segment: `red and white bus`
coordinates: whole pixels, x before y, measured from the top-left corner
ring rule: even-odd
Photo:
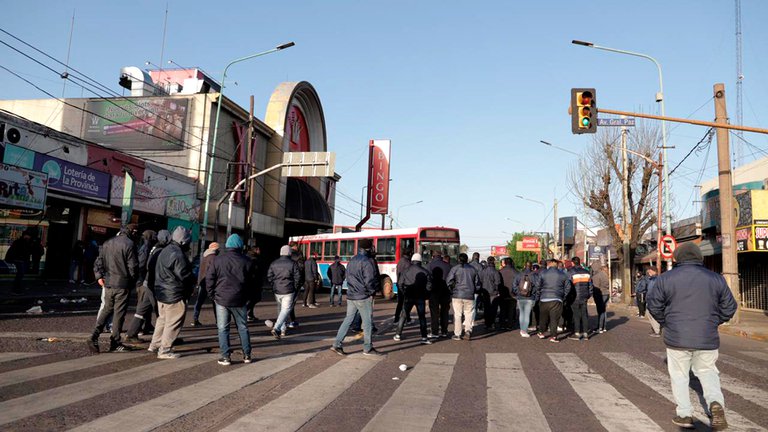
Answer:
[[[444,255],[451,257],[452,264],[457,261],[460,250],[459,230],[454,228],[438,227],[420,227],[388,230],[365,230],[361,232],[339,233],[333,233],[291,237],[290,241],[296,241],[306,257],[317,254],[320,271],[324,287],[330,287],[330,283],[327,277],[327,269],[337,254],[345,266],[358,250],[357,243],[359,239],[371,238],[374,243],[384,296],[389,299],[397,291],[396,264],[406,251],[419,252],[425,264],[429,262],[432,251],[439,251]]]

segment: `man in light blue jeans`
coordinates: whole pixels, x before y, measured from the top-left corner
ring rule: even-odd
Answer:
[[[278,333],[282,336],[286,335],[287,320],[289,317],[293,304],[294,294],[277,294],[276,292],[275,296],[278,309],[278,316],[273,328],[273,332]]]
[[[225,365],[231,361],[229,358],[231,352],[229,339],[230,335],[230,323],[231,317],[234,319],[242,346],[242,350],[245,364],[251,362],[251,347],[249,331],[247,325],[247,308],[245,305],[240,307],[226,307],[216,303],[215,306],[219,345],[222,358],[219,363]]]
[[[372,312],[373,298],[369,297],[362,300],[347,300],[347,309],[346,316],[339,329],[333,346],[341,350],[343,340],[346,336],[353,321],[358,311],[362,320],[362,326],[364,339],[363,346],[364,352],[370,352],[372,349]]]
[[[711,420],[712,430],[722,430],[728,427],[725,415],[723,394],[720,389],[719,371],[716,366],[720,342],[718,331],[719,325],[730,320],[737,310],[737,304],[723,276],[703,267],[703,257],[698,246],[690,241],[682,244],[674,252],[675,267],[657,278],[655,283],[647,292],[647,310],[663,329],[662,335],[667,349],[667,364],[676,405],[676,415],[671,422],[677,426],[690,429],[694,428],[689,390],[689,375],[691,371],[697,376],[701,384]]]
[[[303,272],[300,268],[299,264],[291,258],[291,248],[287,245],[283,245],[280,250],[280,257],[272,262],[268,270],[267,277],[268,282],[272,287],[279,309],[278,317],[271,332],[272,336],[277,340],[286,335],[286,327],[285,323],[292,311],[303,279]]]

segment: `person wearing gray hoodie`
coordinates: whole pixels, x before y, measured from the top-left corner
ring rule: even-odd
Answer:
[[[139,297],[134,317],[127,332],[126,338],[126,342],[135,343],[143,342],[138,338],[141,328],[151,324],[152,313],[157,314],[157,304],[154,295],[154,291],[155,267],[158,255],[162,249],[171,241],[171,235],[169,231],[165,230],[160,230],[156,235],[154,247],[152,246],[143,260],[145,264],[140,270],[144,275],[142,286],[143,295]]]
[[[158,305],[158,317],[149,351],[157,352],[158,359],[177,359],[180,355],[171,351],[172,345],[177,338],[182,328],[185,316],[187,302],[190,297],[196,281],[192,270],[192,266],[187,256],[191,239],[191,233],[186,228],[179,226],[173,231],[171,243],[159,253],[155,269],[154,292]]]

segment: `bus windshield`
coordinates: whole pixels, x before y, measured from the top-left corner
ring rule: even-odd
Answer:
[[[423,262],[428,263],[431,259],[432,251],[439,251],[442,255],[451,257],[451,263],[457,263],[460,247],[459,243],[452,243],[431,241],[429,242],[420,242],[420,249]]]

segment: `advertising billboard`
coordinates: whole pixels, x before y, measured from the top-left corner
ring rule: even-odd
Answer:
[[[368,184],[369,194],[369,206],[372,214],[387,214],[389,210],[388,206],[389,194],[390,160],[391,140],[371,140],[369,146],[370,150],[369,153],[370,167]]]
[[[48,177],[46,173],[30,170],[12,165],[0,164],[0,206],[15,208],[23,208],[37,210],[41,210],[45,208],[46,199],[47,181]]]
[[[495,257],[506,256],[508,255],[508,253],[506,245],[504,246],[492,246],[490,255]]]
[[[83,134],[83,138],[115,148],[129,150],[183,150],[183,135],[186,125],[188,110],[188,100],[183,98],[151,97],[149,98],[134,98],[103,100],[88,100],[86,107],[86,115]]]
[[[577,223],[577,218],[574,216],[570,217],[563,217],[559,219],[560,236],[557,240],[558,242],[563,244],[570,245],[575,243],[575,239]]]

